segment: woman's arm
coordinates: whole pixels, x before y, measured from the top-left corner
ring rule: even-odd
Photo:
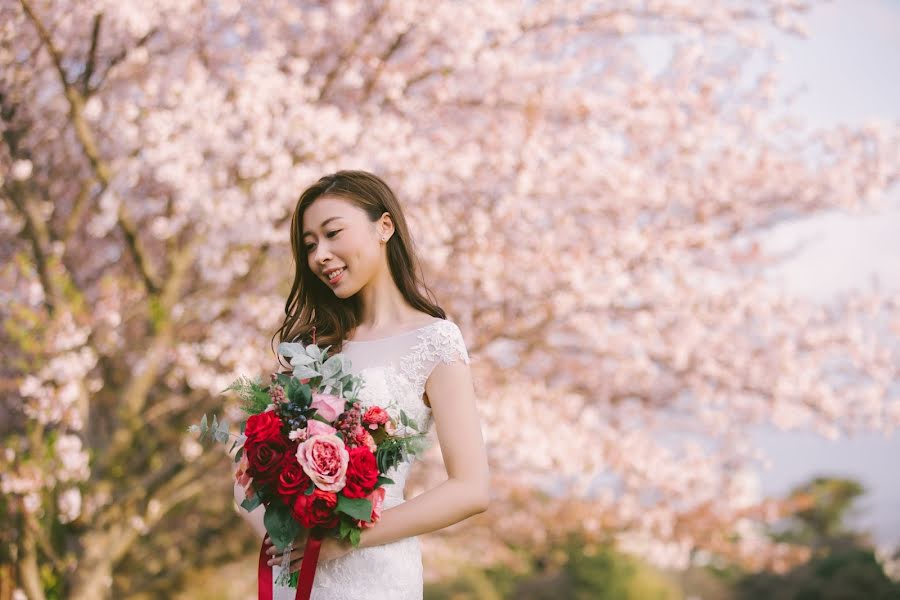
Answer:
[[[379,520],[373,527],[361,530],[360,547],[376,546],[441,529],[487,510],[490,500],[490,477],[487,456],[478,414],[470,366],[462,361],[450,363],[437,363],[426,383],[426,392],[430,402],[448,479],[439,485],[401,504],[384,511]]]

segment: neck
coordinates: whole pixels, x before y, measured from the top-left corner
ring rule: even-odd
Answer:
[[[357,329],[368,331],[390,331],[394,328],[400,326],[414,318],[417,313],[407,302],[394,282],[387,266],[377,276],[359,291],[361,302],[361,320]]]

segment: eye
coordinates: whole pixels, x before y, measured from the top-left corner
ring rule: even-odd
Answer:
[[[326,233],[326,237],[332,237],[334,236],[342,230],[336,230],[334,231]],[[306,245],[306,251],[309,252],[316,245],[314,244],[310,244]]]

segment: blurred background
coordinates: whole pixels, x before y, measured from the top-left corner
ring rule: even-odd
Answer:
[[[486,2],[88,1],[4,0],[0,5],[0,492],[0,598],[254,598],[257,542],[233,509],[230,458],[218,448],[202,448],[184,428],[205,413],[236,415],[235,400],[219,394],[238,374],[271,372],[278,366],[269,344],[291,285],[290,215],[300,191],[322,175],[345,167],[371,170],[389,182],[404,206],[430,288],[467,339],[495,486],[489,511],[422,539],[427,598],[614,598],[900,598],[900,435],[900,190],[900,3],[890,0],[811,2],[780,0]],[[407,499],[446,478],[437,445],[412,473]]]

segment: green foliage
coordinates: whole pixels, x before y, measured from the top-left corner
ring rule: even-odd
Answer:
[[[251,379],[245,376],[241,376],[225,389],[222,393],[233,391],[238,394],[241,404],[241,409],[245,412],[251,415],[262,413],[268,406],[272,402],[268,392],[268,386],[262,384],[261,380],[255,379]]]
[[[264,524],[273,544],[279,551],[283,551],[297,537],[300,532],[300,526],[294,519],[288,507],[282,504],[274,503],[267,507],[264,517]]]
[[[775,536],[778,541],[814,545],[819,545],[848,533],[845,522],[858,498],[864,494],[865,489],[859,482],[844,478],[817,477],[809,482],[793,489],[791,493],[791,497],[808,496],[812,501],[811,506],[795,513],[787,522],[787,528]]]
[[[858,547],[855,543],[837,544],[824,553],[782,575],[766,572],[749,575],[739,581],[735,588],[736,600],[754,600],[758,598],[777,600],[812,599],[821,600],[865,599],[869,600],[900,600],[900,584],[889,579],[876,559],[871,549]]]
[[[346,514],[354,519],[371,522],[371,517],[373,506],[371,501],[365,498],[348,498],[338,494],[338,501],[335,510],[340,513]]]
[[[250,498],[245,498],[241,504],[241,507],[245,509],[247,512],[251,512],[261,504],[261,500],[258,494],[254,493]]]
[[[430,444],[427,438],[424,434],[418,434],[407,437],[393,438],[388,437],[379,443],[376,452],[376,461],[380,472],[384,473],[407,458],[411,455],[421,454]]]
[[[233,434],[230,433],[228,423],[225,421],[219,422],[214,414],[212,422],[210,426],[206,415],[204,414],[199,423],[188,427],[186,431],[193,432],[199,432],[198,442],[216,442],[225,444]],[[243,435],[235,436],[237,438],[235,444],[243,441]]]
[[[876,600],[900,600],[900,584],[889,579],[863,536],[850,530],[845,522],[858,498],[864,494],[864,487],[858,482],[850,479],[818,477],[792,491],[791,496],[808,496],[812,501],[810,506],[798,511],[787,520],[787,527],[773,537],[779,540],[808,545],[813,553],[810,560],[784,574],[765,572],[749,574],[738,580],[734,587],[737,600],[764,598],[776,600],[811,599],[834,600],[862,598]]]

